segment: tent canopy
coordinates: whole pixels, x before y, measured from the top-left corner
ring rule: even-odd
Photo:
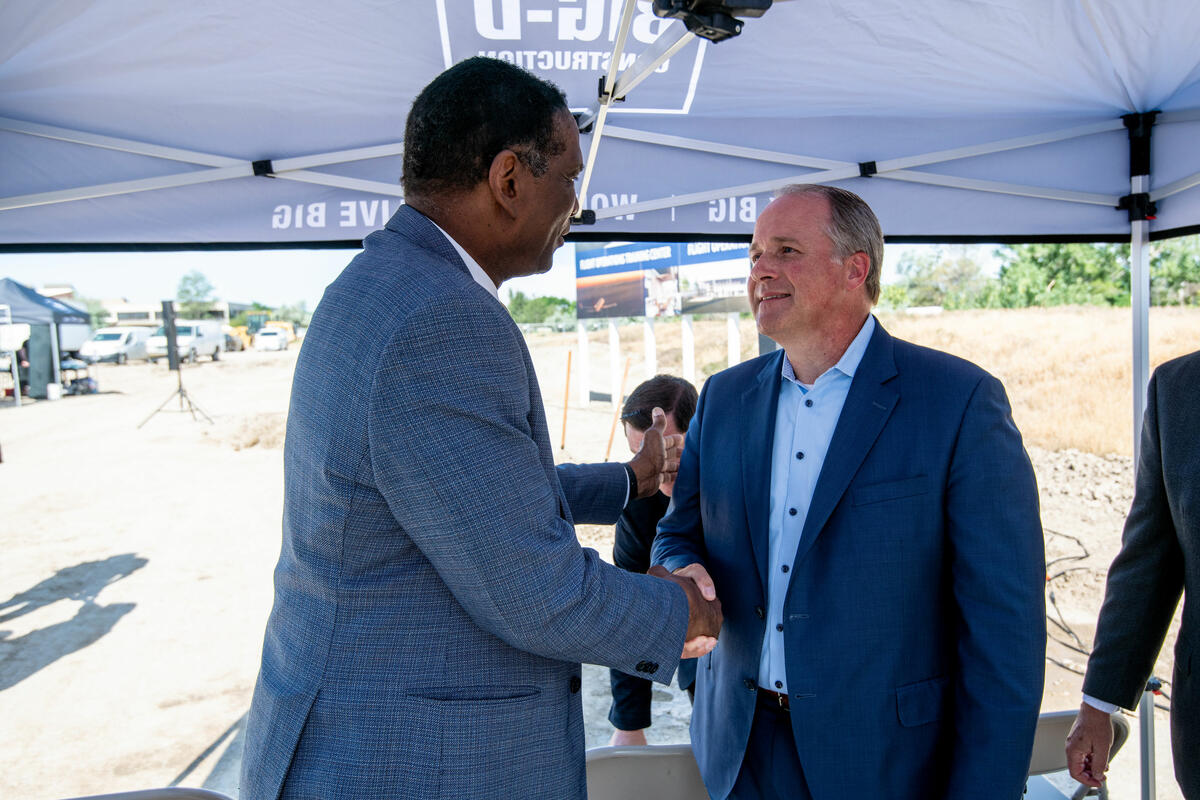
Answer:
[[[88,315],[71,306],[56,299],[43,296],[31,288],[9,278],[2,278],[0,282],[0,305],[10,306],[12,317],[12,322],[18,324],[89,324]]]
[[[592,236],[745,236],[773,191],[790,181],[828,181],[859,192],[874,207],[891,240],[1125,239],[1132,219],[1148,215],[1150,237],[1200,230],[1200,5],[1193,0],[794,0],[776,3],[761,19],[747,19],[741,35],[717,45],[689,35],[679,21],[654,18],[649,3],[618,0],[428,0],[424,2],[246,3],[229,0],[165,6],[150,0],[80,5],[66,0],[13,0],[0,6],[0,246],[12,250],[163,244],[170,247],[356,243],[398,206],[403,123],[413,97],[438,71],[480,53],[514,61],[561,85],[574,109],[596,121],[583,145],[593,165],[582,201],[598,220],[577,230]],[[640,62],[657,53],[671,56],[631,88]],[[623,102],[599,106],[597,83],[604,76]],[[1130,125],[1146,147],[1131,166]],[[1133,173],[1151,176],[1137,192],[1130,188]],[[615,70],[606,73],[614,48],[622,50]]]

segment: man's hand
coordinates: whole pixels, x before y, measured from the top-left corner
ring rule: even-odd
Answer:
[[[660,565],[651,566],[648,574],[675,582],[683,588],[687,596],[689,608],[689,622],[681,658],[701,657],[715,648],[723,619],[720,600],[716,598],[715,588],[705,569],[700,564],[691,564],[671,574]]]
[[[1066,754],[1071,777],[1083,784],[1095,788],[1100,787],[1104,780],[1113,739],[1113,729],[1111,720],[1108,714],[1084,702],[1066,741]]]
[[[661,408],[656,407],[652,411],[652,426],[645,431],[641,448],[629,463],[637,479],[637,487],[631,487],[637,498],[650,497],[656,493],[664,481],[672,481],[677,471],[684,438],[681,434],[663,435],[666,424],[666,416]]]

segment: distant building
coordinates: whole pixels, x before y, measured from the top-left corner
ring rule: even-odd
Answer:
[[[105,325],[138,326],[147,326],[156,327],[162,324],[162,304],[131,303],[122,298],[101,300],[101,305],[107,313]],[[248,303],[237,303],[225,301],[215,301],[204,318],[221,320],[222,324],[228,325],[231,318],[250,310],[253,306]]]

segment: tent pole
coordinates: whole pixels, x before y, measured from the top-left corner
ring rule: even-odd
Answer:
[[[1131,230],[1130,276],[1131,285],[1134,443],[1134,464],[1139,460],[1142,424],[1146,403],[1146,390],[1149,380],[1149,221],[1155,217],[1156,209],[1150,197],[1150,155],[1151,133],[1158,111],[1125,115],[1122,119],[1129,133],[1129,154],[1130,194],[1122,198],[1118,207],[1128,211]],[[1154,800],[1156,795],[1155,776],[1154,711],[1153,694],[1145,692],[1139,708],[1140,726],[1141,800]]]
[[[52,368],[53,372],[54,382],[61,387],[61,369],[60,362],[61,358],[59,348],[59,324],[56,322],[51,325]]]

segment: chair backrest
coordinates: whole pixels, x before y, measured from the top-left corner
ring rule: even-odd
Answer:
[[[672,745],[601,747],[588,750],[586,754],[587,789],[590,800],[707,800],[707,795],[690,744]]]
[[[164,788],[141,790],[75,798],[71,800],[234,800],[227,795],[203,789],[180,787]]]
[[[1077,715],[1075,709],[1057,712],[1050,712],[1039,715],[1035,736],[1031,763],[1028,775],[1032,776],[1061,771],[1067,769],[1065,750],[1065,742]],[[1109,756],[1110,760],[1119,751],[1129,735],[1129,724],[1122,714],[1116,713],[1111,716],[1114,729],[1114,737]]]

